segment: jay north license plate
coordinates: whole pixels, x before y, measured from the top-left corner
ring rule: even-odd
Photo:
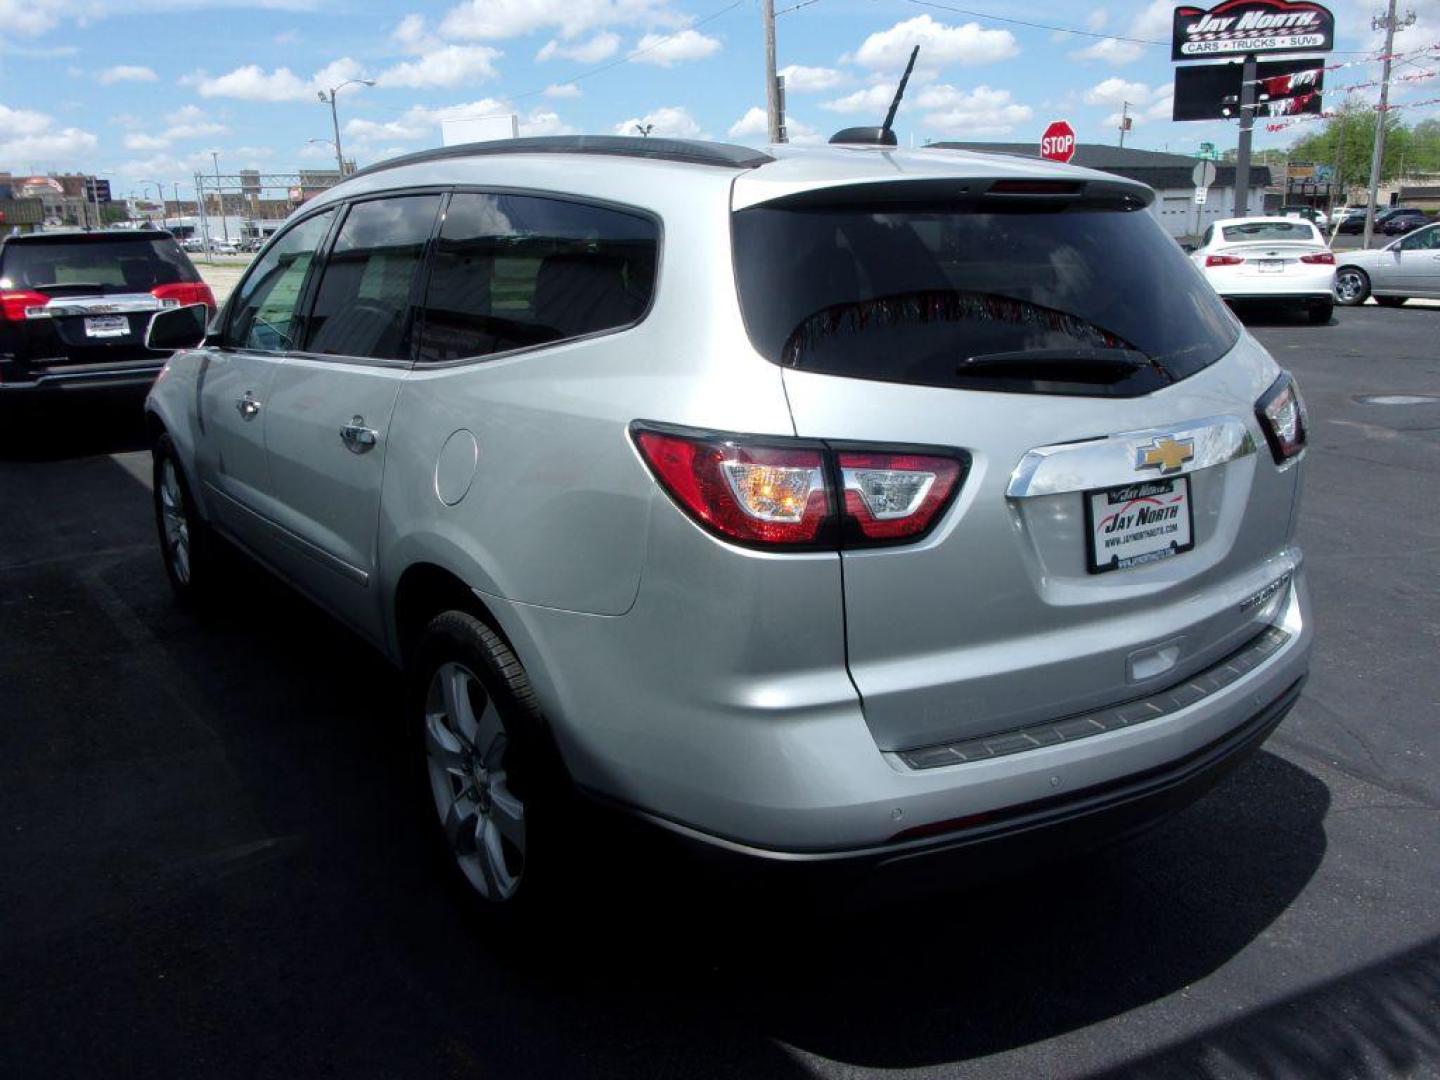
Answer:
[[[1129,568],[1169,558],[1193,548],[1193,518],[1190,500],[1189,477],[1144,481],[1086,494],[1087,548],[1087,568],[1091,574]]]

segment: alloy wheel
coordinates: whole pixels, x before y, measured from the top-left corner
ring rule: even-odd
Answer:
[[[434,803],[454,858],[473,887],[489,901],[506,901],[516,893],[524,872],[526,837],[524,804],[511,788],[507,762],[509,739],[496,703],[470,669],[452,661],[438,667],[427,690],[424,722],[427,764]]]
[[[168,458],[163,462],[160,489],[161,509],[167,557],[178,581],[183,585],[189,584],[191,573],[191,556],[190,527],[186,513],[184,500],[176,465],[173,460]]]
[[[1364,279],[1360,272],[1352,269],[1343,271],[1336,277],[1335,291],[1338,298],[1343,302],[1348,303],[1355,302],[1363,297],[1365,288]]]

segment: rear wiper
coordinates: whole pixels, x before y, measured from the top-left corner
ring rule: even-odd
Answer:
[[[1070,347],[1007,351],[972,355],[962,362],[955,371],[958,376],[976,373],[994,374],[994,368],[1009,368],[1030,373],[1037,368],[1068,371],[1080,368],[1113,370],[1117,369],[1130,370],[1152,366],[1152,359],[1138,350],[1118,348],[1102,348],[1078,345]]]

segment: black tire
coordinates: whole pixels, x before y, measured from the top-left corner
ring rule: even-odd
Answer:
[[[1314,325],[1325,325],[1329,323],[1333,316],[1334,303],[1328,301],[1310,305],[1307,310],[1309,322]]]
[[[1409,298],[1408,297],[1386,296],[1375,296],[1374,298],[1377,305],[1385,307],[1394,308],[1404,305]]]
[[[1337,270],[1335,288],[1336,302],[1342,306],[1359,306],[1371,295],[1371,282],[1364,270],[1354,266],[1343,266]]]
[[[212,591],[217,577],[215,543],[208,526],[198,513],[175,448],[168,434],[162,434],[153,445],[152,494],[162,561],[176,601],[182,608],[193,611],[203,608]]]
[[[410,665],[407,722],[415,738],[419,786],[418,799],[428,830],[464,902],[489,920],[525,920],[540,913],[557,893],[568,850],[563,824],[569,804],[569,788],[527,674],[507,644],[475,615],[454,609],[436,616],[425,629]],[[501,746],[484,737],[492,703],[500,725]],[[466,705],[478,737],[471,737],[451,715]]]

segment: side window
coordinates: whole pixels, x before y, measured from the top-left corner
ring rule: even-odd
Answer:
[[[1440,248],[1440,226],[1420,230],[1411,234],[1401,241],[1400,249],[1405,251],[1414,250],[1428,250]]]
[[[261,351],[282,351],[295,348],[300,337],[297,306],[308,269],[335,216],[333,208],[298,223],[275,241],[249,272],[239,289],[231,309],[224,339],[226,346]]]
[[[593,205],[535,196],[456,193],[449,204],[431,268],[417,356],[421,363],[484,356],[526,346],[554,342],[634,324],[648,307],[654,288],[659,246],[659,225],[645,216]]]
[[[322,354],[382,359],[408,359],[413,283],[424,258],[441,200],[440,194],[390,197],[352,204],[323,267],[310,318],[306,351]]]

